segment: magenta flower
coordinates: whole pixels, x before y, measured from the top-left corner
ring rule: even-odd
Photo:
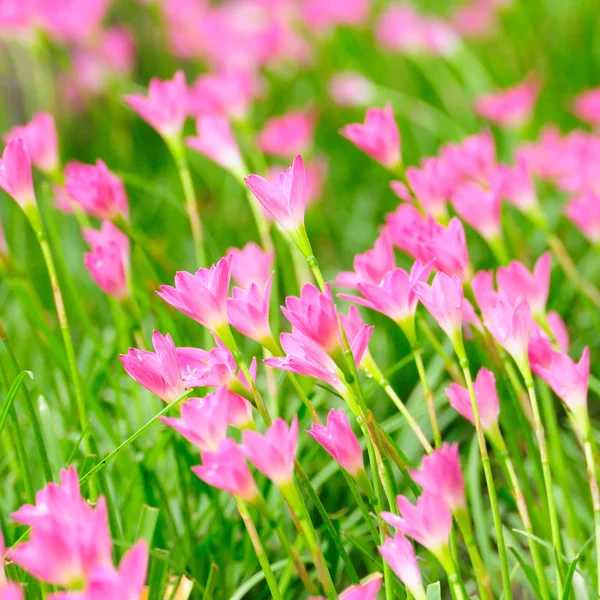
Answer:
[[[499,292],[513,305],[519,296],[523,296],[530,306],[534,316],[541,316],[545,314],[550,285],[551,255],[546,251],[536,262],[533,272],[529,271],[523,264],[517,261],[512,261],[508,267],[502,267],[497,270],[497,280]]]
[[[406,178],[418,201],[425,211],[435,219],[445,218],[447,214],[446,203],[450,198],[458,182],[454,173],[443,160],[436,158],[428,158],[421,162],[421,168],[410,167],[406,168]]]
[[[593,244],[600,242],[600,197],[592,193],[588,193],[580,196],[569,199],[565,208],[565,214],[575,225],[588,240]]]
[[[98,31],[107,12],[110,2],[106,0],[90,0],[82,3],[75,0],[67,0],[63,1],[49,1],[37,3],[38,12],[37,16],[43,29],[49,34],[51,38],[61,42],[67,42],[77,44],[89,43],[91,39]]]
[[[493,373],[483,366],[478,373],[474,385],[475,395],[482,429],[486,432],[492,431],[497,425],[500,412],[500,406],[496,388],[495,378]],[[475,425],[475,418],[473,412],[471,400],[468,390],[464,387],[456,383],[452,383],[445,391],[451,406],[463,417]]]
[[[423,600],[425,597],[422,580],[417,558],[412,544],[406,539],[402,533],[397,532],[393,538],[386,537],[384,545],[377,548],[386,562],[406,587],[417,600]]]
[[[374,93],[374,88],[373,83],[360,73],[352,71],[345,71],[334,74],[329,81],[329,94],[335,103],[340,106],[351,107],[360,107],[368,105],[373,101]]]
[[[307,433],[317,441],[351,476],[355,477],[364,470],[363,454],[358,440],[351,427],[347,417],[343,409],[332,409],[329,413],[327,419],[327,426],[313,423],[311,429]]]
[[[302,4],[301,13],[307,27],[311,29],[320,32],[330,29],[338,25],[357,26],[364,23],[368,17],[371,6],[371,0],[331,0],[325,3],[318,0],[307,0]]]
[[[32,179],[31,164],[30,156],[27,148],[22,138],[18,138],[9,141],[4,150],[0,164],[0,187],[19,204],[22,209],[26,210],[28,206],[35,203],[35,196]]]
[[[306,191],[306,179],[304,163],[299,154],[294,160],[291,167],[281,174],[276,184],[272,184],[261,176],[252,174],[244,179],[249,188],[265,210],[289,233],[294,233],[303,227],[307,200]]]
[[[94,217],[104,220],[112,220],[120,216],[127,218],[129,213],[128,198],[122,181],[110,171],[102,160],[98,159],[96,166],[73,162],[68,163],[65,170],[65,188],[70,199],[80,205],[84,212]]]
[[[199,348],[187,347],[176,348],[176,352],[181,371],[181,375],[185,387],[205,387],[232,386],[237,380],[236,372],[237,368],[236,362],[232,354],[219,339],[215,336],[216,347],[208,351]]]
[[[120,359],[127,373],[138,383],[159,397],[166,402],[172,402],[184,394],[184,384],[175,346],[170,335],[165,336],[154,330],[152,340],[155,352],[130,348],[127,355],[120,355]]]
[[[555,311],[549,311],[547,315],[547,320],[551,331],[556,341],[559,350],[564,353],[568,352],[570,345],[569,333],[566,324],[560,315]]]
[[[197,137],[186,137],[185,142],[187,146],[204,155],[221,167],[241,177],[246,169],[236,140],[227,117],[216,115],[206,115],[198,118],[196,122]]]
[[[257,139],[258,146],[265,154],[282,158],[289,158],[299,154],[304,154],[309,151],[313,143],[316,120],[316,115],[314,111],[310,110],[293,111],[281,116],[274,117],[268,120]]]
[[[209,268],[201,268],[194,274],[179,270],[175,277],[175,287],[162,285],[158,294],[163,300],[184,314],[198,322],[217,334],[218,330],[227,324],[227,299],[229,291],[231,268],[231,256],[227,255]]]
[[[452,514],[465,510],[466,506],[464,483],[461,469],[458,444],[456,443],[451,445],[443,444],[440,449],[435,449],[430,455],[423,458],[421,470],[409,469],[412,479],[427,492],[438,495]]]
[[[291,483],[293,479],[294,465],[298,436],[298,421],[295,415],[290,426],[280,418],[276,419],[264,435],[255,431],[245,430],[242,437],[243,443],[241,449],[248,460],[260,471],[280,487]]]
[[[202,452],[202,465],[192,467],[192,471],[204,482],[216,488],[226,491],[247,501],[252,502],[258,497],[259,493],[247,463],[239,447],[234,440],[228,438],[221,442],[216,452]]]
[[[231,248],[226,253],[231,256],[231,275],[235,282],[242,288],[246,290],[250,288],[251,284],[254,284],[260,288],[264,288],[272,273],[275,256],[274,251],[265,251],[254,242],[250,242],[241,249]]]
[[[498,189],[501,197],[525,213],[531,212],[537,209],[538,203],[537,193],[530,173],[522,159],[515,167],[511,167],[504,165],[498,165],[492,179],[492,185]]]
[[[408,499],[401,495],[397,496],[397,502],[401,517],[389,512],[383,512],[379,515],[390,525],[406,536],[412,538],[437,556],[443,553],[447,548],[452,522],[451,514],[442,498],[428,491],[424,491],[417,501],[416,505],[412,505]]]
[[[162,81],[156,78],[151,79],[148,90],[148,98],[138,94],[125,96],[125,102],[143,119],[148,123],[163,137],[169,139],[180,137],[187,115],[187,85],[183,71],[177,71],[172,80]]]
[[[472,180],[484,183],[489,180],[496,167],[496,150],[494,140],[490,132],[486,131],[466,138],[462,142],[445,145],[441,151],[441,159],[446,163],[447,167],[454,171],[455,175],[465,180]]]
[[[519,128],[527,124],[531,118],[539,95],[541,84],[535,76],[530,76],[523,82],[513,87],[495,93],[479,95],[475,103],[475,110],[479,115],[492,122],[507,128]]]
[[[94,509],[81,497],[78,474],[71,466],[68,470],[62,470],[60,476],[60,484],[52,483],[37,493],[35,505],[25,504],[16,512],[11,515],[14,520],[32,528],[28,541],[22,543],[9,552],[9,558],[32,575],[45,582],[63,587],[76,587],[87,581],[94,570],[99,567],[112,568],[112,547],[105,500],[101,497]]]
[[[14,139],[22,138],[30,154],[31,160],[35,166],[44,172],[49,173],[56,171],[59,165],[58,146],[58,137],[53,116],[48,113],[39,112],[34,114],[32,120],[27,124],[23,126],[15,126],[3,137],[6,143]]]
[[[485,320],[490,312],[503,297],[500,293],[495,290],[494,283],[494,273],[491,271],[480,271],[476,273],[471,282],[471,287],[475,296],[478,305]]]
[[[594,126],[600,125],[600,88],[594,88],[585,91],[576,97],[573,106],[573,113],[580,119]]]
[[[389,169],[395,169],[401,162],[400,136],[391,105],[387,104],[384,109],[370,108],[367,111],[364,124],[348,124],[339,132],[361,150]]]
[[[272,275],[265,284],[262,294],[256,284],[252,284],[248,290],[234,287],[232,291],[232,297],[227,300],[227,312],[230,325],[246,336],[260,343],[270,340],[272,336],[269,320]]]
[[[125,257],[127,257],[127,262],[129,262],[130,243],[128,237],[115,225],[110,221],[103,221],[100,230],[92,229],[86,229],[82,230],[82,235],[84,239],[89,246],[93,250],[99,247],[114,244],[119,247]]]
[[[501,205],[502,199],[499,188],[486,189],[476,182],[467,182],[459,186],[451,197],[452,204],[459,216],[489,242],[500,237],[502,232],[501,221]]]
[[[378,594],[382,584],[382,575],[379,573],[374,573],[360,583],[351,586],[343,591],[339,596],[339,600],[375,600]]]

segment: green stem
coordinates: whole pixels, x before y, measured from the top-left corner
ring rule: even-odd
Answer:
[[[442,565],[447,575],[449,584],[451,589],[454,600],[469,600],[464,588],[460,575],[452,557],[449,548],[446,547],[434,553]]]

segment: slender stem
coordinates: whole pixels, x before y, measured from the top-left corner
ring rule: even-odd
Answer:
[[[418,372],[421,383],[423,387],[423,391],[431,424],[436,448],[441,447],[441,436],[434,404],[433,393],[428,384],[426,371],[423,362],[421,352],[421,348],[413,345],[412,350],[413,356]]]
[[[480,419],[479,412],[468,360],[465,355],[459,356],[461,369],[462,369],[470,396],[472,408],[475,420],[476,433],[486,481],[497,539],[498,554],[500,559],[501,575],[505,600],[512,600],[511,582],[506,549],[497,498],[496,490],[487,450],[486,443]]]
[[[442,565],[447,575],[453,596],[455,600],[468,600],[468,597],[465,591],[463,583],[450,552],[447,547],[436,553],[436,556]]]
[[[254,523],[251,517],[246,504],[241,498],[235,497],[237,507],[240,515],[245,525],[248,532],[258,560],[265,576],[269,589],[274,600],[283,600],[283,598],[272,570]]]

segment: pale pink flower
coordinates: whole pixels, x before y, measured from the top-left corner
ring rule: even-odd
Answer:
[[[497,282],[499,292],[513,305],[519,296],[523,296],[530,306],[534,316],[540,316],[545,314],[550,285],[551,257],[547,251],[539,258],[532,273],[520,261],[513,261],[506,267],[502,267],[497,270]]]
[[[42,171],[49,173],[55,172],[59,165],[58,146],[58,137],[53,116],[48,113],[39,112],[34,114],[32,120],[27,124],[23,126],[15,126],[4,136],[4,140],[8,142],[13,139],[22,138],[29,152],[33,164]]]
[[[6,553],[6,548],[2,531],[0,531],[0,560],[2,561],[0,564],[0,600],[23,600],[24,598],[22,588],[17,584],[7,580],[4,570],[4,557]]]
[[[243,453],[256,468],[278,485],[285,485],[293,481],[294,463],[296,454],[298,435],[298,420],[295,415],[290,426],[281,418],[277,418],[267,430],[264,435],[255,431],[245,430],[242,437],[243,443],[241,448]]]
[[[359,123],[346,125],[339,133],[345,137],[358,147],[358,148],[389,169],[394,169],[401,163],[400,135],[391,105],[387,104],[384,109],[370,108],[367,111],[364,124]]]
[[[560,315],[555,311],[549,311],[547,315],[547,320],[551,331],[557,343],[559,350],[564,353],[568,352],[570,344],[569,333],[566,324]]]
[[[170,51],[177,57],[188,59],[201,56],[204,51],[204,41],[199,34],[203,26],[203,22],[208,10],[208,2],[204,0],[164,0],[161,6],[165,19],[165,23]]]
[[[116,244],[122,252],[128,264],[129,260],[130,244],[128,236],[122,232],[119,228],[110,221],[103,221],[100,230],[92,229],[86,229],[82,230],[82,235],[84,239],[89,246],[93,250],[101,246],[105,246],[111,244]]]
[[[494,285],[494,273],[491,271],[480,271],[475,274],[471,281],[471,287],[475,296],[476,300],[484,319],[487,319],[490,312],[502,297],[500,293],[495,290]]]
[[[185,387],[204,387],[233,386],[237,380],[237,365],[233,356],[226,346],[215,336],[216,347],[208,351],[203,349],[191,347],[180,347],[176,349],[177,358],[181,369],[181,375]]]
[[[124,27],[117,26],[109,28],[103,31],[98,52],[103,59],[111,75],[116,74],[122,76],[127,76],[131,74],[135,63],[136,53],[135,38],[131,31]]]
[[[351,71],[345,71],[334,74],[329,81],[329,93],[334,102],[340,106],[351,107],[360,107],[368,105],[373,101],[374,93],[374,87],[373,83],[360,73]]]
[[[110,0],[87,0],[83,2],[76,0],[42,0],[37,7],[37,16],[43,29],[54,39],[60,42],[83,44],[90,41],[99,30],[110,4]]]
[[[19,138],[9,141],[4,150],[0,164],[0,187],[20,205],[24,211],[29,205],[35,204],[35,194],[32,181],[31,160],[26,144],[22,138]]]
[[[428,158],[421,162],[421,168],[410,167],[406,168],[406,178],[419,203],[425,211],[435,219],[443,218],[447,215],[446,204],[450,198],[457,184],[457,179],[453,172],[444,161],[437,158]]]
[[[486,3],[477,2],[473,2],[458,6],[451,16],[451,23],[453,27],[460,36],[467,39],[476,38],[489,38],[494,32],[497,26],[497,18],[496,11]]]
[[[400,203],[394,212],[387,214],[385,218],[386,223],[383,229],[383,231],[389,238],[396,247],[415,258],[420,257],[421,243],[422,239],[431,239],[434,235],[435,222],[424,217],[413,205]]]
[[[573,103],[573,113],[582,120],[594,126],[600,125],[600,88],[595,88],[585,91],[576,97]]]
[[[227,118],[219,115],[206,115],[198,118],[196,124],[197,136],[185,138],[185,142],[187,146],[204,155],[223,168],[241,177],[245,169],[244,163],[236,140]]]
[[[164,336],[154,330],[152,341],[155,352],[130,348],[127,355],[120,355],[120,359],[127,373],[138,383],[159,397],[166,402],[172,402],[184,394],[184,385],[174,343],[170,335]]]
[[[163,300],[184,314],[198,322],[214,332],[227,325],[227,299],[229,290],[231,267],[231,256],[227,255],[209,268],[201,268],[194,274],[179,270],[175,277],[175,287],[162,285],[158,294]]]
[[[339,25],[356,26],[363,24],[367,19],[371,5],[371,0],[328,0],[326,3],[321,0],[305,0],[302,5],[301,10],[301,15],[307,26],[311,29],[319,31],[326,30]]]
[[[484,239],[491,241],[500,237],[502,232],[501,223],[501,205],[502,197],[498,188],[486,189],[478,183],[470,181],[462,184],[453,194],[451,200],[454,208],[460,217],[478,232]]]
[[[397,496],[397,503],[401,517],[389,512],[383,512],[379,515],[390,525],[406,536],[412,538],[437,556],[447,550],[448,542],[452,524],[451,514],[441,497],[425,490],[417,501],[416,505],[412,505],[408,499],[401,495]]]
[[[462,142],[449,144],[442,147],[440,156],[449,169],[453,170],[456,175],[465,180],[473,180],[483,183],[487,182],[496,168],[496,150],[494,140],[490,132],[486,130],[478,134],[467,137]]]
[[[317,441],[351,476],[355,476],[364,470],[364,466],[362,450],[359,442],[351,427],[346,414],[342,409],[332,409],[328,414],[326,426],[317,423],[313,423],[311,429],[307,433]]]
[[[396,180],[392,180],[389,184],[390,188],[400,199],[412,204],[414,201],[410,191],[408,187],[405,183]]]
[[[383,580],[383,576],[379,573],[374,573],[365,579],[359,584],[352,585],[344,590],[339,596],[339,600],[375,600],[381,587]]]
[[[33,38],[35,31],[34,27],[35,23],[36,9],[36,4],[35,0],[4,0],[0,5],[0,32],[3,37],[30,40]]]
[[[254,242],[250,242],[241,249],[235,248],[228,249],[227,254],[231,256],[231,274],[234,281],[242,288],[247,290],[253,284],[263,289],[272,273],[275,256],[274,251],[268,251],[264,250]]]
[[[600,242],[600,196],[591,193],[587,193],[577,197],[571,198],[568,202],[565,209],[565,214],[576,226],[589,241],[594,244]]]
[[[501,126],[511,128],[519,128],[525,125],[530,120],[538,98],[541,86],[539,81],[535,76],[530,76],[523,82],[513,87],[495,93],[479,95],[475,103],[475,110],[481,116]]]
[[[272,335],[269,321],[272,274],[265,284],[262,293],[257,285],[253,284],[246,290],[234,286],[232,290],[232,297],[227,300],[227,313],[230,325],[246,336],[260,343],[270,339]]]
[[[181,134],[187,115],[187,85],[183,71],[178,71],[171,80],[162,81],[156,78],[151,79],[147,97],[138,94],[126,96],[125,101],[139,116],[147,122],[162,136],[166,138],[176,138]]]
[[[74,467],[61,471],[59,484],[53,482],[36,494],[36,505],[24,505],[16,512],[11,515],[14,520],[31,528],[31,532],[27,541],[20,544],[8,553],[10,559],[35,577],[47,583],[64,587],[76,586],[88,580],[97,567],[112,568],[112,547],[105,500],[100,497],[94,509],[81,496],[78,476]]]
[[[303,154],[309,151],[313,144],[316,121],[316,114],[313,109],[298,111],[293,111],[281,116],[273,117],[267,121],[263,129],[259,134],[257,140],[258,147],[267,155],[288,158],[298,154]]]
[[[483,367],[478,372],[474,385],[475,395],[482,429],[487,432],[491,430],[497,425],[500,412],[500,406],[496,388],[494,373]],[[451,406],[463,417],[475,425],[475,419],[469,393],[466,388],[456,383],[452,383],[445,391]]]
[[[256,501],[259,493],[247,463],[239,447],[234,440],[228,438],[221,442],[216,452],[202,452],[202,466],[192,467],[192,471],[203,481],[209,485],[228,492],[250,502]]]
[[[103,220],[112,220],[120,216],[127,218],[129,213],[128,199],[122,180],[111,172],[103,161],[98,159],[96,165],[90,165],[77,162],[68,163],[65,170],[65,190],[71,200],[79,205],[84,212],[90,215]]]
[[[417,598],[421,598],[425,597],[422,580],[417,558],[412,544],[406,539],[402,533],[397,532],[393,538],[386,537],[383,545],[378,547],[380,553],[386,562],[410,592]]]
[[[537,193],[532,178],[523,161],[521,159],[515,167],[510,167],[506,165],[498,165],[492,179],[492,185],[497,187],[500,195],[503,199],[512,204],[520,210],[526,213],[536,209],[539,205],[537,197]]]

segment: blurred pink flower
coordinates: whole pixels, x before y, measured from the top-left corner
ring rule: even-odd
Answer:
[[[93,246],[91,252],[84,253],[84,263],[90,274],[98,286],[107,294],[113,297],[120,302],[131,296],[131,291],[128,282],[127,276],[129,256],[123,252],[122,248],[116,243],[111,241]]]
[[[346,125],[340,133],[368,155],[389,169],[394,169],[401,163],[400,135],[391,105],[387,104],[384,109],[370,108],[367,111],[364,124],[359,123]]]
[[[292,111],[283,115],[270,118],[265,124],[262,131],[258,134],[257,141],[258,148],[268,155],[286,158],[299,154],[307,153],[312,146],[314,139],[314,134],[316,123],[316,112],[310,108],[305,110]]]
[[[484,184],[488,182],[496,167],[496,150],[494,140],[490,132],[486,130],[478,134],[467,137],[459,143],[453,143],[443,146],[440,153],[440,158],[446,164],[447,168],[453,170],[456,176],[465,180],[474,180]]]
[[[502,198],[499,188],[486,189],[476,182],[470,181],[459,186],[452,196],[451,201],[454,208],[460,217],[478,232],[486,241],[492,241],[502,236],[501,212]]]
[[[412,544],[406,539],[402,533],[397,532],[393,538],[386,537],[383,545],[377,548],[381,555],[389,566],[415,598],[424,598],[425,594],[417,558]]]
[[[48,113],[39,112],[34,114],[32,120],[27,124],[23,126],[15,126],[4,136],[4,140],[8,142],[14,139],[22,138],[29,152],[33,164],[42,171],[48,173],[53,173],[59,167],[58,144],[58,137],[53,116]]]
[[[564,321],[560,315],[555,311],[548,311],[547,318],[550,329],[556,340],[559,350],[564,353],[568,352],[570,343],[568,330]]]
[[[573,103],[573,113],[580,119],[594,126],[600,125],[600,87],[588,90],[587,90],[576,97]]]
[[[35,32],[36,0],[5,0],[0,3],[0,34],[5,38],[19,38],[23,39],[32,38]]]
[[[243,289],[248,289],[253,284],[263,289],[273,270],[273,266],[275,257],[274,251],[265,251],[254,242],[248,242],[242,249],[234,248],[229,248],[227,254],[231,256],[231,272],[233,280]]]
[[[208,0],[163,0],[161,7],[165,16],[165,23],[170,50],[177,57],[188,59],[201,56],[204,51],[204,41],[198,33],[202,29],[204,18],[208,11]]]
[[[345,71],[334,74],[329,81],[329,93],[334,102],[340,106],[351,107],[362,107],[370,104],[373,100],[375,90],[372,82],[360,73],[352,71]]]
[[[138,115],[153,127],[164,138],[176,138],[180,136],[187,116],[187,85],[183,71],[177,71],[172,80],[162,81],[156,78],[152,79],[149,84],[147,97],[138,94],[126,96],[125,101]]]
[[[502,297],[500,293],[495,290],[494,285],[494,276],[493,271],[480,271],[475,274],[471,281],[471,287],[475,296],[478,305],[484,319],[487,319],[491,311]]]
[[[587,193],[580,196],[569,199],[565,208],[565,215],[577,226],[584,236],[586,236],[591,243],[595,244],[600,242],[600,196],[591,193]]]
[[[262,293],[256,284],[252,284],[247,290],[233,286],[232,297],[227,300],[227,312],[230,325],[246,336],[260,343],[270,340],[272,336],[269,320],[272,277],[272,274],[265,284]]]
[[[80,44],[88,44],[99,30],[108,10],[111,0],[87,0],[83,3],[79,0],[40,0],[37,4],[37,16],[43,29],[56,41]]]
[[[502,198],[516,207],[520,210],[526,213],[536,209],[538,205],[537,193],[532,178],[522,159],[514,168],[506,165],[498,165],[495,172],[492,177],[492,186],[497,188]]]
[[[135,39],[131,31],[124,27],[119,26],[108,28],[103,31],[99,44],[98,53],[104,60],[107,68],[111,75],[117,74],[123,76],[127,76],[132,72],[136,56],[136,50]]]
[[[365,579],[359,584],[352,585],[340,593],[338,600],[375,600],[381,587],[383,579],[381,573],[374,573]]]
[[[4,150],[0,164],[0,187],[19,204],[22,209],[26,210],[29,205],[35,204],[35,194],[32,179],[31,159],[26,145],[22,137],[9,141]]]
[[[364,470],[364,466],[362,450],[356,436],[352,430],[346,414],[342,409],[332,409],[328,414],[326,426],[317,423],[313,423],[311,429],[307,433],[317,441],[350,475],[354,477]]]
[[[491,430],[497,425],[500,412],[500,406],[497,393],[494,374],[483,366],[478,373],[474,385],[475,395],[482,429],[487,432]],[[475,420],[471,401],[468,389],[456,383],[452,383],[445,391],[451,406],[463,417],[475,425]]]
[[[461,37],[468,39],[477,38],[483,39],[488,38],[495,32],[497,25],[497,17],[496,12],[488,3],[475,1],[458,6],[451,16],[451,23],[453,27]]]
[[[317,31],[326,30],[339,25],[354,26],[363,25],[368,17],[371,6],[371,0],[328,0],[326,3],[321,0],[304,0],[301,7],[301,14],[303,19],[308,27]]]
[[[175,346],[170,335],[165,336],[154,330],[152,340],[155,352],[130,348],[126,355],[120,355],[120,359],[127,373],[138,383],[159,397],[166,402],[172,402],[184,394],[184,384]]]

